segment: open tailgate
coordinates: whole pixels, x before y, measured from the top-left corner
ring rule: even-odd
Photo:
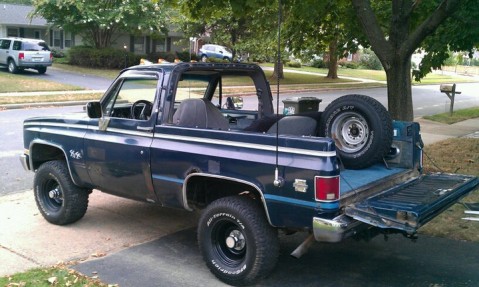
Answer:
[[[479,178],[472,176],[439,173],[433,174],[422,175],[412,180],[360,201],[347,206],[345,212],[347,215],[355,219],[380,228],[390,228],[402,230],[408,233],[415,233],[417,229],[441,213],[479,185]]]

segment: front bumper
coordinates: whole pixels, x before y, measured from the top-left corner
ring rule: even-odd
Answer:
[[[29,155],[27,154],[21,154],[19,158],[21,163],[23,167],[26,171],[30,171],[31,170],[30,168]]]

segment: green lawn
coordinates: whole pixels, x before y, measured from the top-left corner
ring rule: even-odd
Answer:
[[[17,74],[12,74],[8,73],[6,69],[0,69],[0,93],[17,92],[29,92],[46,91],[50,91],[81,90],[81,88],[79,87],[65,84],[61,84],[51,81],[33,78],[27,75]]]
[[[439,122],[448,124],[452,124],[458,122],[473,118],[478,118],[479,116],[479,107],[475,107],[473,108],[463,109],[454,111],[452,117],[449,112],[428,116],[424,116],[425,119],[431,120]]]

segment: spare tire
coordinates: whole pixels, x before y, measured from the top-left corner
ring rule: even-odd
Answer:
[[[319,132],[320,136],[329,137],[335,141],[338,154],[345,168],[354,169],[360,169],[368,167],[382,160],[389,150],[392,142],[393,132],[392,121],[388,112],[384,106],[376,100],[370,97],[363,95],[352,94],[340,97],[329,104],[326,108],[321,118]]]

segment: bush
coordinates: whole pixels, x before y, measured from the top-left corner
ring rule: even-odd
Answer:
[[[327,64],[321,59],[316,59],[312,61],[311,66],[317,68],[327,68]]]
[[[341,65],[341,66],[345,68],[352,69],[358,69],[359,67],[359,63],[357,62],[344,62],[339,64]]]
[[[98,49],[90,47],[84,46],[76,46],[69,49],[70,64],[94,68],[99,68],[118,69],[124,68],[127,66],[131,66],[136,65],[140,63],[140,59],[146,56],[136,55],[131,52],[126,52],[121,49],[108,48]]]
[[[173,53],[169,52],[151,52],[153,53],[149,53],[145,58],[154,63],[158,63],[158,59],[162,59],[168,62],[172,62],[173,63],[176,57],[177,56]]]
[[[63,58],[65,57],[65,53],[61,50],[53,48],[52,47],[51,52],[53,57],[56,58]]]
[[[187,51],[176,52],[176,58],[183,62],[189,62],[193,60],[194,61],[198,61],[198,59],[197,55],[193,53],[190,56],[190,52],[186,50]]]
[[[381,70],[383,69],[382,65],[379,60],[379,59],[375,54],[375,53],[368,49],[364,49],[362,54],[360,57],[360,65],[365,68],[367,69],[376,70]]]
[[[302,64],[298,61],[293,61],[295,60],[288,62],[286,64],[287,67],[300,68],[302,67]]]

